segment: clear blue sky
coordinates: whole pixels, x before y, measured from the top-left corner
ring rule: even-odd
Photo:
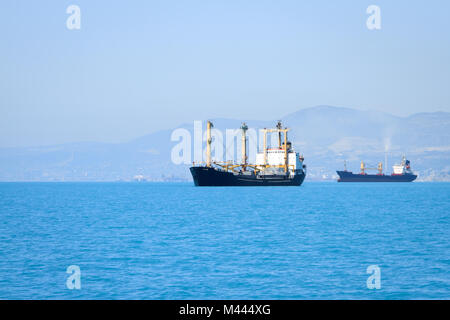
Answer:
[[[354,1],[299,1],[229,0],[129,1],[71,0],[37,1],[5,0],[0,3],[0,146],[27,146],[80,141],[119,142],[195,119],[222,117],[244,119],[274,119],[302,108],[324,104],[382,111],[400,115],[439,110],[450,111],[450,1]],[[370,32],[366,27],[366,8],[371,4],[380,5],[382,18],[382,30]],[[66,9],[71,3],[81,7],[81,30],[71,31],[66,28]]]

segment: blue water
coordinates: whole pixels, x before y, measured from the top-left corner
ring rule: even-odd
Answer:
[[[149,183],[0,183],[0,299],[303,299],[450,299],[450,183],[362,184],[312,183],[306,181],[302,187],[226,188],[195,188],[191,184]],[[66,288],[67,268],[77,264],[81,270],[81,290],[70,290]],[[381,289],[367,289],[368,265],[378,265],[381,270]]]

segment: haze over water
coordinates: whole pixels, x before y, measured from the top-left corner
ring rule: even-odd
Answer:
[[[450,183],[349,184],[305,182],[301,187],[233,188],[196,188],[190,183],[0,183],[0,299],[6,299],[227,299],[450,299]],[[66,289],[67,268],[77,264],[81,270],[81,290]],[[381,289],[368,289],[366,268],[377,264],[381,270]]]

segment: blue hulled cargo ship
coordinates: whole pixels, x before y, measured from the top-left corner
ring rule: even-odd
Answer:
[[[361,162],[361,172],[357,174],[352,173],[351,171],[347,171],[346,168],[342,171],[336,171],[339,176],[338,182],[410,182],[414,181],[418,177],[411,170],[410,165],[410,161],[403,157],[401,165],[393,165],[393,172],[390,176],[383,173],[383,167],[381,161],[378,165],[378,168],[367,168],[363,162]],[[378,169],[378,174],[367,174],[366,171],[370,169]]]

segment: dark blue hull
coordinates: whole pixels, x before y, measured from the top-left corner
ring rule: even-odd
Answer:
[[[223,171],[210,167],[191,167],[190,169],[194,182],[195,186],[300,186],[304,180],[306,174],[301,170],[292,178],[285,175],[267,175],[263,177],[255,175],[239,174]]]
[[[396,175],[383,175],[355,174],[351,172],[345,171],[336,171],[339,176],[338,182],[410,182],[414,181],[417,177],[417,175],[410,174]]]

